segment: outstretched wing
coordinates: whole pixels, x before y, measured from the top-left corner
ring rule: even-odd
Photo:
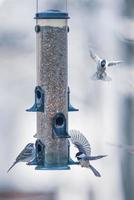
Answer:
[[[91,149],[90,145],[88,141],[85,137],[80,131],[76,130],[70,130],[70,133],[69,133],[71,137],[71,142],[76,146],[74,147],[78,148],[79,152],[83,152],[85,155],[90,156],[91,154]]]
[[[90,48],[89,50],[91,58],[97,63],[102,59],[96,54],[95,53],[93,50],[93,49]]]
[[[119,61],[109,61],[107,65],[109,67],[114,66],[125,62],[121,60]]]

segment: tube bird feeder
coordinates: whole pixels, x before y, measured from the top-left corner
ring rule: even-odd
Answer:
[[[68,138],[70,137],[68,133],[68,112],[70,109],[68,81],[67,51],[67,42],[68,26],[67,22],[69,17],[67,12],[63,12],[59,10],[48,10],[44,12],[38,12],[35,17],[36,21],[35,31],[37,36],[37,85],[35,89],[35,102],[33,106],[26,111],[33,112],[37,112],[37,132],[36,136],[37,138],[35,146],[36,146],[36,155],[35,159],[31,164],[37,165],[36,169],[43,170],[51,169],[56,170],[69,169],[69,164],[72,164],[69,154],[69,143]],[[70,111],[74,111],[78,110],[72,107]]]

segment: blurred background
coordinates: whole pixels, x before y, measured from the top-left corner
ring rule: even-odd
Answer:
[[[0,83],[1,87],[0,104],[0,200],[6,199],[49,200],[66,200],[70,199],[77,200],[134,200],[134,171],[133,167],[134,163],[134,156],[118,148],[109,145],[108,143],[128,145],[134,145],[134,83],[134,15],[134,0],[68,0],[68,10],[70,18],[69,23],[70,31],[68,35],[68,52],[69,84],[71,91],[71,102],[74,107],[79,108],[79,112],[69,114],[69,129],[77,129],[84,133],[91,145],[93,155],[104,154],[108,154],[109,157],[93,162],[93,166],[101,173],[102,178],[96,178],[90,170],[81,168],[78,166],[73,166],[70,171],[35,171],[33,166],[29,167],[22,163],[16,165],[8,175],[6,171],[15,159],[18,154],[28,142],[35,142],[33,136],[36,132],[36,114],[24,112],[28,108],[32,105],[34,97],[34,89],[36,85],[36,36],[34,31],[35,21],[33,18],[35,14],[36,4],[34,0],[25,0],[21,1],[15,0],[0,0]],[[107,73],[112,78],[112,82],[92,81],[90,78],[96,69],[96,65],[89,56],[89,46],[91,46],[100,57],[112,60],[125,60],[124,64],[119,66],[108,68]],[[40,0],[39,9],[43,10],[49,8],[66,10],[66,0]],[[76,151],[72,146],[71,153],[73,158]]]

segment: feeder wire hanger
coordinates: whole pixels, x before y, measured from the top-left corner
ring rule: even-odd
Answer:
[[[39,44],[38,35],[36,32],[36,75],[37,73],[36,80],[36,85],[38,81],[38,74],[39,60],[39,53],[38,48],[39,50]],[[38,0],[36,0],[36,9],[35,7],[36,13],[35,17],[36,19],[36,24],[35,29],[36,29],[38,25],[38,21],[37,16],[39,9],[39,4]]]
[[[38,13],[39,7],[39,0],[36,0],[36,13]],[[68,0],[65,0],[65,11],[68,12]],[[36,26],[37,24],[37,18],[36,20]]]
[[[68,14],[68,0],[65,0],[65,10]]]

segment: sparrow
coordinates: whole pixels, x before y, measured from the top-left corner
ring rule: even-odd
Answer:
[[[71,141],[74,145],[79,151],[76,153],[76,157],[79,162],[79,165],[80,163],[81,167],[83,167],[91,169],[95,176],[100,177],[102,176],[100,174],[90,163],[91,160],[95,160],[100,159],[107,156],[108,155],[101,155],[95,156],[91,156],[91,148],[89,143],[85,136],[79,131],[77,130],[70,130],[70,134],[71,138],[70,139]]]
[[[105,59],[100,58],[97,54],[95,54],[93,50],[90,48],[89,50],[91,58],[95,61],[97,65],[97,69],[96,73],[92,76],[92,80],[98,80],[109,81],[113,80],[107,75],[106,71],[106,68],[109,67],[117,65],[123,63],[123,61],[122,60],[118,61],[109,61]]]
[[[25,147],[17,157],[15,161],[12,165],[8,170],[7,172],[8,172],[19,162],[28,162],[32,160],[35,156],[35,148],[33,143],[28,143]]]

